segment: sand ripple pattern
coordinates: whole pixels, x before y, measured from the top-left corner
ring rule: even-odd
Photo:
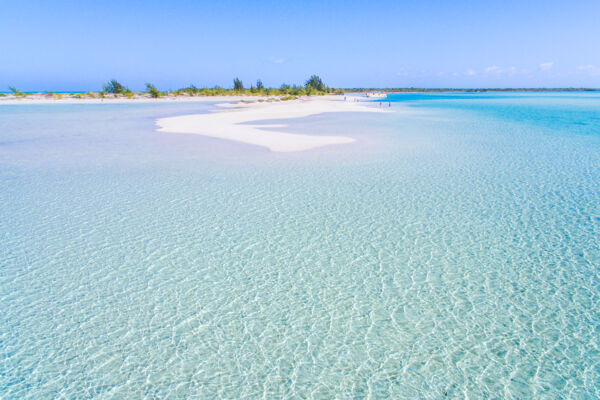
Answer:
[[[272,158],[246,165],[203,163],[188,158],[143,166],[81,163],[77,166],[8,166],[1,171],[0,212],[0,397],[5,399],[88,398],[386,399],[391,398],[576,398],[600,398],[600,251],[600,156],[598,135],[574,138],[549,132],[542,144],[533,128],[480,116],[443,121],[386,119],[381,135],[397,141],[372,159],[334,161]],[[419,128],[418,139],[399,134],[397,126]],[[415,146],[411,152],[402,152],[410,142]]]

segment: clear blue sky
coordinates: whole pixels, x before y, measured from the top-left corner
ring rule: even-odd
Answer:
[[[23,90],[99,90],[105,81],[115,78],[135,90],[141,90],[145,82],[153,82],[161,89],[173,89],[188,85],[231,87],[232,78],[238,76],[247,86],[260,77],[267,86],[279,86],[282,82],[303,83],[310,74],[318,73],[329,86],[340,87],[540,87],[577,86],[600,87],[600,0],[406,1],[266,1],[106,0],[102,1],[0,0],[0,92],[11,84]]]

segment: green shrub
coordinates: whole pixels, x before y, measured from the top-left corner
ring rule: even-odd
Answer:
[[[161,93],[160,92],[155,86],[150,83],[146,83],[146,87],[149,93],[152,98],[156,98],[160,97]]]
[[[19,90],[12,86],[8,86],[9,90],[11,91],[13,95],[18,97],[21,96],[25,97],[25,94]]]
[[[307,94],[307,92],[305,88],[301,86],[299,86],[293,85],[287,92],[288,94],[296,96],[302,96]]]
[[[113,79],[105,84],[103,87],[103,90],[108,93],[115,94],[126,94],[131,91],[117,81]]]
[[[322,92],[326,91],[326,87],[320,77],[316,75],[312,75],[306,82],[304,87],[308,90],[310,88],[314,89],[315,91]]]
[[[279,89],[279,93],[284,95],[288,93],[291,87],[287,84],[282,84]]]

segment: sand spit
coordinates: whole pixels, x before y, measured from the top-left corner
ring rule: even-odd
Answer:
[[[265,120],[299,118],[329,112],[381,112],[383,110],[352,101],[344,101],[344,97],[336,96],[317,97],[305,98],[298,100],[278,102],[232,103],[223,105],[235,108],[205,114],[188,115],[157,119],[158,131],[164,132],[186,134],[197,134],[221,139],[230,140],[264,147],[274,152],[291,152],[307,150],[329,145],[351,143],[356,140],[351,137],[322,135],[318,131],[313,135],[285,133],[274,129],[285,128],[285,124],[265,124]]]

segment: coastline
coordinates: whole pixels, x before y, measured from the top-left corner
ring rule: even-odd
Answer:
[[[322,135],[317,131],[314,135],[286,133],[275,128],[285,128],[286,124],[269,124],[264,121],[273,120],[300,118],[330,112],[386,112],[381,109],[367,106],[363,103],[346,101],[338,96],[320,96],[280,102],[263,102],[218,104],[226,110],[216,110],[212,113],[187,115],[157,119],[158,132],[185,134],[194,134],[264,147],[273,152],[290,152],[303,151],[330,145],[355,143],[354,137]]]
[[[88,98],[75,98],[71,97],[59,98],[40,95],[29,95],[25,97],[18,97],[12,96],[0,97],[0,105],[37,104],[119,104],[142,103],[178,103],[201,102],[231,102],[249,99],[249,97],[241,96],[166,96],[157,98],[145,97],[136,97],[132,98],[120,97]],[[251,98],[255,101],[257,99]]]

